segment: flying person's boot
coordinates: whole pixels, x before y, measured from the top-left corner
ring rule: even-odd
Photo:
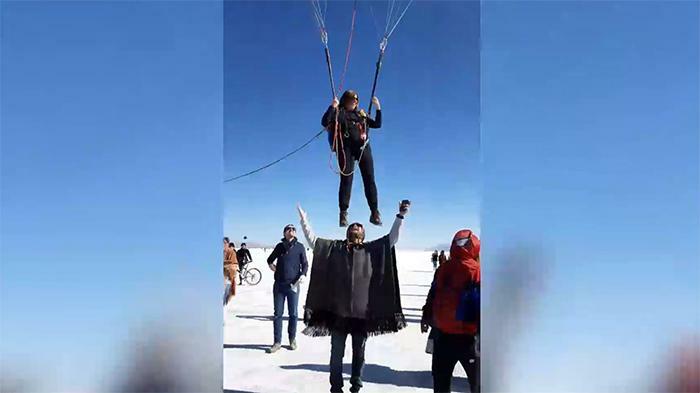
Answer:
[[[348,213],[346,210],[342,210],[341,212],[340,210],[339,221],[339,226],[342,227],[347,227],[348,225]]]
[[[382,225],[381,216],[378,210],[373,210],[375,211],[372,211],[369,221],[373,224],[379,226],[381,226]]]

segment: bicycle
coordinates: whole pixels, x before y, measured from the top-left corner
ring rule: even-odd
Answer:
[[[249,268],[248,266],[254,262],[250,261],[244,265],[240,268],[239,275],[239,282],[242,284],[243,281],[250,285],[257,285],[261,280],[262,274],[260,270],[256,268]]]

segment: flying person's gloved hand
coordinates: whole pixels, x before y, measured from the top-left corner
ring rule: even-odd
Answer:
[[[339,101],[337,97],[334,97],[331,105],[334,108],[338,108],[339,104]]]
[[[372,103],[376,106],[376,110],[381,110],[381,107],[379,99],[376,96],[372,98]]]

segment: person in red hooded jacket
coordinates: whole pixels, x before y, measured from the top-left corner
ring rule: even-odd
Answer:
[[[421,330],[425,333],[431,325],[435,332],[432,365],[434,392],[451,392],[451,376],[458,361],[467,373],[471,393],[480,392],[480,359],[476,352],[476,342],[479,331],[479,320],[462,321],[458,316],[458,309],[466,289],[480,285],[480,263],[479,259],[480,243],[479,238],[470,230],[464,229],[455,233],[450,250],[450,259],[437,269],[423,312]]]

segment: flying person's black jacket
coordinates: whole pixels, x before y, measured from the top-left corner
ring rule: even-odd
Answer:
[[[349,136],[345,139],[355,146],[360,146],[365,142],[361,141],[359,124],[366,120],[367,128],[381,128],[382,122],[382,117],[381,110],[377,110],[375,120],[367,116],[363,118],[360,113],[359,109],[352,111],[348,111],[343,108],[334,108],[330,105],[322,118],[321,125],[333,131],[336,114],[338,110],[338,121],[339,122],[341,135],[345,137],[346,132]],[[368,135],[368,130],[366,130]]]

